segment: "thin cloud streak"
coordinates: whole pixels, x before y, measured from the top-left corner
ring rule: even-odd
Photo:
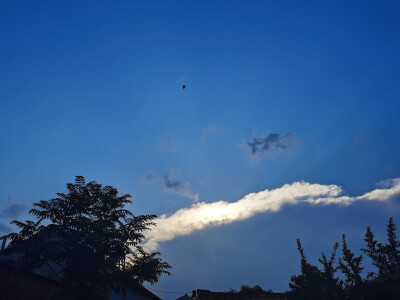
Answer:
[[[146,234],[147,239],[144,245],[144,249],[148,251],[154,251],[159,247],[159,243],[171,240],[179,236],[187,235],[210,226],[214,226],[231,223],[237,221],[248,219],[257,214],[268,212],[276,212],[280,210],[283,205],[290,204],[294,205],[304,203],[308,203],[312,205],[348,205],[356,201],[367,200],[372,200],[385,201],[390,199],[395,196],[400,195],[400,178],[389,181],[391,185],[384,188],[376,189],[363,195],[355,197],[342,196],[343,190],[338,185],[331,185],[311,184],[307,182],[295,182],[291,184],[286,184],[280,188],[272,190],[266,190],[256,193],[251,193],[236,202],[231,203],[224,201],[219,201],[211,203],[199,202],[194,204],[190,207],[181,209],[169,216],[165,214],[155,220],[156,226],[152,227]]]

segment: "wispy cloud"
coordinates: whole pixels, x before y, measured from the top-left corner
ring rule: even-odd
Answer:
[[[277,155],[283,153],[287,153],[294,145],[298,139],[294,134],[290,133],[281,134],[279,133],[268,133],[267,135],[255,136],[249,141],[245,141],[243,145],[249,149],[251,157],[256,158],[260,158],[266,155]]]
[[[181,196],[186,197],[191,199],[195,202],[199,201],[199,194],[193,192],[191,186],[188,182],[184,181],[180,181],[176,179],[175,175],[174,170],[170,169],[164,177],[161,177],[156,174],[150,174],[145,178],[149,181],[157,182],[163,190],[180,195]]]
[[[13,200],[11,196],[7,196],[9,204],[4,208],[0,212],[0,217],[3,218],[14,218],[18,217],[24,212],[28,209],[28,208],[27,204],[21,204],[13,203]]]
[[[341,187],[334,185],[329,185],[313,184],[306,182],[295,182],[291,184],[286,184],[280,188],[272,190],[266,190],[256,193],[250,193],[243,198],[235,202],[230,203],[225,201],[221,201],[210,203],[199,202],[194,204],[190,207],[181,209],[171,215],[162,215],[155,221],[157,225],[153,227],[146,234],[147,240],[143,247],[148,251],[152,251],[158,248],[160,242],[168,241],[173,239],[178,236],[188,235],[195,231],[203,229],[207,227],[230,223],[250,218],[256,214],[268,212],[276,212],[280,210],[283,205],[294,205],[304,203],[308,203],[312,205],[348,205],[356,201],[367,201],[372,200],[385,201],[393,197],[400,195],[400,178],[385,182],[385,187],[376,189],[357,197],[344,196]]]
[[[168,136],[161,141],[159,148],[161,152],[172,152],[177,150],[177,148],[175,144],[175,140],[173,136],[169,135],[171,136]]]
[[[211,134],[217,130],[217,126],[216,125],[211,123],[212,124],[210,124],[206,127],[204,129],[201,137],[201,141],[203,142],[205,141],[207,136]]]
[[[354,142],[354,149],[356,150],[358,149],[363,145],[367,143],[368,143],[371,138],[371,135],[370,135],[366,137],[365,137],[361,135],[357,135]]]

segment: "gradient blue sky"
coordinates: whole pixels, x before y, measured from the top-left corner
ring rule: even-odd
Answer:
[[[134,197],[132,210],[137,214],[171,214],[194,203],[193,195],[198,194],[201,202],[236,201],[249,193],[276,188],[295,181],[340,185],[348,196],[357,196],[375,189],[378,181],[400,177],[400,83],[400,5],[398,1],[35,1],[1,0],[0,9],[0,232],[6,234],[11,218],[27,218],[27,211],[33,202],[52,197],[77,175],[118,188],[121,193],[131,193]],[[315,262],[322,251],[326,251],[347,232],[350,246],[355,250],[361,247],[365,226],[370,225],[382,239],[388,217],[393,216],[400,227],[400,198],[383,202],[359,202],[346,206],[284,206],[279,212],[258,214],[250,219],[226,225],[210,227],[159,245],[162,255],[174,268],[172,277],[163,277],[154,288],[187,292],[200,287],[220,291],[240,288],[241,284],[256,284],[278,291],[286,290],[291,275],[299,272],[299,256],[296,249],[296,238],[300,237],[310,260]],[[265,138],[269,133],[291,134],[286,148],[275,147],[252,156],[245,142]],[[160,294],[165,299],[177,298]]]

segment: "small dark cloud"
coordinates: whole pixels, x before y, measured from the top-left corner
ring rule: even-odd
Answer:
[[[166,190],[177,194],[195,200],[193,201],[198,201],[199,199],[199,195],[193,193],[190,185],[188,182],[176,180],[175,177],[173,170],[170,170],[163,178],[163,185]]]
[[[187,188],[188,184],[187,182],[175,180],[172,180],[171,176],[171,172],[168,172],[168,174],[164,176],[164,184],[167,189],[172,189],[178,191]]]
[[[193,192],[191,186],[188,182],[184,181],[177,180],[173,170],[169,170],[167,174],[163,177],[161,177],[156,174],[148,174],[145,180],[154,182],[154,181],[158,182],[161,188],[169,192],[177,194],[181,196],[189,198],[196,202],[199,200],[199,194]]]
[[[280,134],[278,133],[268,133],[267,135],[261,136],[254,136],[252,140],[244,142],[244,144],[249,150],[252,157],[262,157],[265,155],[272,155],[282,153],[286,153],[293,147],[295,142],[297,139],[295,135],[291,133]]]

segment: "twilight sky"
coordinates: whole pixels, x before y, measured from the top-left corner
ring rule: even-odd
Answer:
[[[51,198],[78,174],[133,195],[132,211],[136,214],[159,214],[158,227],[150,232],[147,247],[161,251],[162,257],[174,267],[172,277],[162,277],[154,289],[187,292],[199,288],[221,291],[240,288],[241,284],[260,284],[264,289],[287,290],[290,276],[299,272],[299,256],[296,249],[296,238],[301,238],[306,254],[315,264],[322,250],[327,252],[346,232],[349,245],[356,253],[362,245],[365,228],[369,224],[382,242],[389,215],[400,226],[400,125],[400,5],[398,1],[45,1],[2,0],[0,6],[0,234],[10,232],[10,219],[25,218],[33,202]],[[158,294],[164,299],[176,299],[179,295]]]

